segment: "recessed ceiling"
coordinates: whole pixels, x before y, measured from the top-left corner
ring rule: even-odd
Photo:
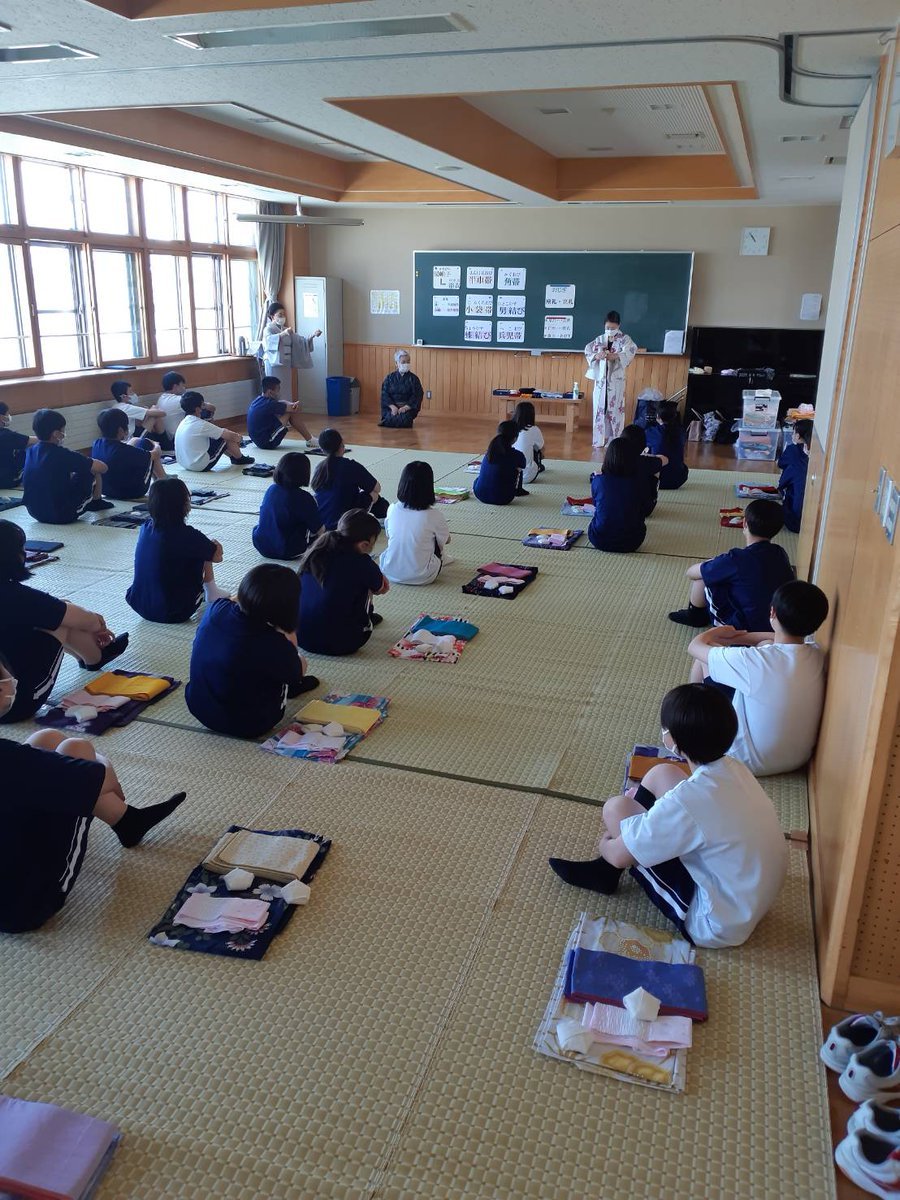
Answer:
[[[236,104],[208,104],[192,106],[184,106],[178,110],[195,116],[202,117],[233,128],[244,129],[267,139],[271,139],[302,148],[342,161],[386,161],[379,156],[353,146],[345,145],[335,140],[285,121],[280,115],[271,115]],[[276,99],[273,108],[280,108],[280,101]]]

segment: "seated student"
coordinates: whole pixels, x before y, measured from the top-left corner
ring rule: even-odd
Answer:
[[[28,513],[38,521],[53,524],[71,524],[85,513],[110,509],[115,506],[101,497],[102,476],[107,470],[106,464],[64,448],[66,420],[62,413],[49,409],[39,409],[33,419],[33,429],[38,441],[27,450],[23,475],[24,501]]]
[[[295,430],[305,442],[315,443],[315,439],[303,421],[298,402],[291,403],[280,399],[281,380],[274,376],[264,376],[261,382],[261,394],[253,400],[248,410],[247,421],[248,434],[255,445],[262,449],[277,449],[290,429]]]
[[[141,406],[130,382],[123,380],[113,382],[110,389],[113,399],[114,407],[126,415],[128,422],[127,438],[133,445],[142,437],[146,437],[170,451],[175,443],[165,432],[166,412],[159,406]]]
[[[252,569],[241,582],[235,602],[225,598],[215,601],[207,610],[194,638],[186,696],[187,707],[197,720],[214,731],[239,738],[256,738],[272,729],[284,717],[286,700],[319,686],[319,679],[306,673],[307,663],[298,650],[295,627],[300,589],[298,577],[292,569],[274,564],[262,564]]]
[[[496,435],[489,444],[473,487],[474,495],[483,503],[500,506],[510,504],[515,497],[530,495],[522,486],[522,479],[527,463],[524,453],[514,448],[519,432],[514,420],[506,420],[499,423]]]
[[[782,499],[784,515],[784,525],[790,531],[796,533],[800,531],[805,490],[807,479],[813,422],[809,420],[800,420],[795,423],[792,435],[792,444],[783,451],[778,464],[782,469],[778,485]]]
[[[771,800],[744,764],[727,755],[737,730],[737,714],[721,691],[702,684],[685,684],[670,690],[662,701],[663,746],[686,759],[689,775],[675,764],[654,765],[633,793],[610,798],[602,808],[605,831],[598,844],[598,857],[584,862],[550,858],[550,867],[567,883],[608,895],[616,892],[623,870],[628,868],[654,905],[695,945],[713,948],[737,946],[745,942],[777,898],[786,875],[787,853],[784,835]]]
[[[310,461],[305,453],[289,452],[281,458],[275,469],[272,483],[264,495],[259,514],[259,520],[252,533],[253,546],[266,558],[289,560],[300,558],[325,528],[314,496],[304,490],[310,483]]]
[[[444,516],[435,506],[434,480],[432,467],[426,462],[412,461],[403,468],[397,491],[397,501],[389,506],[385,523],[388,545],[379,559],[382,572],[391,583],[415,585],[429,584],[436,579],[445,561],[444,548],[450,539],[449,527]]]
[[[647,452],[647,437],[643,427],[636,424],[629,424],[623,429],[622,436],[632,442],[638,454],[637,467],[644,494],[644,501],[642,505],[642,512],[645,517],[650,515],[656,507],[660,483],[660,472],[669,460],[663,455],[652,455]]]
[[[779,586],[773,597],[770,618],[772,633],[748,633],[719,625],[696,636],[687,650],[694,659],[691,680],[714,685],[730,696],[738,718],[738,733],[730,753],[758,776],[794,771],[810,760],[816,741],[825,695],[825,655],[818,645],[806,640],[824,623],[829,609],[827,597],[817,586],[801,580],[792,580]]]
[[[109,408],[98,414],[97,423],[102,436],[93,442],[92,457],[107,466],[107,472],[101,477],[103,494],[110,498],[123,500],[146,496],[152,478],[161,479],[167,476],[161,461],[161,448],[147,437],[127,442],[128,418],[120,408]]]
[[[388,374],[383,381],[381,395],[381,419],[378,424],[383,427],[400,428],[412,428],[414,420],[419,414],[424,394],[420,380],[410,369],[410,354],[404,349],[398,349],[394,356],[396,370]]]
[[[673,622],[697,628],[701,628],[713,623],[751,632],[769,631],[769,615],[773,596],[778,587],[794,578],[794,572],[783,548],[773,544],[772,540],[783,527],[782,506],[776,502],[758,499],[747,504],[744,514],[744,531],[745,547],[733,549],[689,568],[686,573],[691,582],[688,607],[668,614]]]
[[[156,405],[165,413],[165,433],[173,448],[175,433],[184,416],[181,400],[187,389],[185,377],[176,371],[169,371],[162,378],[163,391]],[[209,421],[216,411],[215,405],[204,400],[200,416]]]
[[[391,586],[370,556],[380,532],[378,520],[362,508],[342,514],[337,530],[322,534],[304,556],[299,568],[301,589],[297,632],[298,644],[310,652],[331,656],[352,655],[369,640],[373,627],[384,619],[373,611],[372,596],[386,594]]]
[[[319,436],[319,446],[326,456],[317,466],[312,478],[312,486],[325,529],[333,530],[345,512],[361,508],[367,509],[378,519],[385,518],[388,507],[387,501],[380,495],[381,485],[361,464],[345,457],[345,445],[339,430],[326,428]]]
[[[1,721],[14,722],[32,717],[49,697],[60,669],[64,652],[73,655],[84,670],[99,671],[125,651],[129,640],[127,632],[116,637],[108,628],[103,616],[25,585],[31,574],[25,566],[25,532],[12,521],[0,520],[0,651],[18,682],[17,697]]]
[[[664,401],[658,408],[656,422],[649,425],[646,430],[647,444],[650,454],[665,457],[666,461],[660,472],[659,485],[660,490],[674,490],[679,488],[688,480],[689,470],[684,461],[684,450],[686,439],[686,431],[681,422],[677,404],[670,401]]]
[[[588,538],[595,548],[609,552],[626,553],[636,551],[646,538],[646,526],[643,511],[646,494],[646,483],[638,474],[638,454],[633,442],[623,437],[618,437],[609,442],[600,472],[591,475],[591,489],[595,512],[588,528]]]
[[[183,394],[180,401],[184,416],[175,433],[175,454],[178,464],[184,469],[197,472],[204,472],[212,469],[224,453],[234,465],[252,464],[255,460],[241,452],[241,434],[216,425],[202,417],[201,412],[204,406],[204,398],[199,392],[190,391]]]
[[[544,438],[540,429],[535,423],[535,405],[529,401],[521,401],[515,407],[512,418],[519,432],[513,447],[524,455],[526,462],[522,480],[523,485],[533,482],[545,468],[543,461]]]
[[[213,564],[223,562],[222,544],[185,523],[192,507],[190,493],[182,479],[167,477],[152,484],[147,501],[150,518],[140,529],[135,550],[133,581],[126,593],[127,603],[144,619],[158,623],[173,624],[189,621],[205,598],[207,604],[229,595],[215,584]]]
[[[20,486],[24,466],[26,450],[37,442],[37,438],[16,432],[10,428],[11,420],[8,404],[0,401],[0,489],[10,489]]]

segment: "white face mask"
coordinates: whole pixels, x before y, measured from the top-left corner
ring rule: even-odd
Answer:
[[[11,418],[9,414],[5,414],[0,417],[0,428],[8,428],[11,423]]]
[[[8,676],[0,680],[0,718],[11,710],[16,698],[17,688],[17,681],[13,676]]]
[[[275,324],[281,327],[286,326],[286,317],[283,313],[275,316],[274,320]]]
[[[410,368],[410,363],[402,361],[398,363],[397,369],[400,374],[405,374],[409,372]]]
[[[605,326],[605,337],[609,339],[615,336],[618,332],[618,326]]]

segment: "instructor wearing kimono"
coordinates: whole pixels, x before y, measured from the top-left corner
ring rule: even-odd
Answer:
[[[262,340],[263,359],[266,374],[278,378],[282,386],[282,396],[289,404],[293,398],[292,375],[294,369],[309,369],[312,365],[313,341],[323,333],[320,328],[308,337],[299,335],[288,326],[285,306],[276,300],[268,306]],[[310,433],[297,424],[302,436],[314,441]]]
[[[621,435],[624,428],[625,406],[625,372],[638,349],[631,338],[620,329],[620,314],[614,310],[607,313],[604,332],[585,347],[585,355],[588,365],[586,377],[594,381],[593,400],[593,447],[602,447],[609,441]]]

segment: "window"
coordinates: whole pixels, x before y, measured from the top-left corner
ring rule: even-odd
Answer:
[[[12,159],[5,156],[0,156],[0,224],[11,224],[16,222],[17,218],[15,191],[13,177]]]
[[[105,250],[93,250],[92,255],[97,320],[101,363],[115,364],[143,357],[144,349],[139,281],[138,259],[136,253]]]
[[[83,248],[77,245],[36,243],[31,246],[30,254],[44,373],[52,373],[81,370],[94,365],[94,360],[85,303],[84,268]]]
[[[123,176],[91,171],[84,171],[85,195],[89,229],[93,232],[127,235],[134,233],[134,220],[131,190],[128,180]]]
[[[256,339],[260,312],[260,294],[257,264],[255,260],[241,259],[232,259],[230,263],[231,281],[232,351],[239,352],[239,340],[242,336],[248,344]]]
[[[153,180],[142,180],[143,205],[146,236],[150,240],[183,241],[185,234],[182,189],[174,185]]]
[[[187,196],[189,237],[191,241],[209,244],[219,244],[225,241],[222,218],[222,197],[214,193],[188,189]]]
[[[228,348],[226,337],[222,270],[223,260],[221,256],[205,255],[195,255],[192,260],[194,307],[198,357],[210,357],[226,353]]]
[[[188,259],[183,256],[150,253],[151,284],[154,301],[154,333],[157,358],[163,359],[193,354],[193,337],[191,329],[188,272]]]
[[[0,244],[0,371],[15,372],[34,367],[34,350],[28,309],[23,250],[20,245]]]
[[[238,222],[235,218],[238,213],[244,213],[257,214],[257,202],[251,199],[228,197],[227,202],[228,228],[228,240],[230,245],[237,246],[253,247],[255,243],[255,237],[257,226],[251,223]]]
[[[72,168],[55,164],[23,160],[21,166],[21,174],[26,218],[29,225],[41,228],[72,230],[80,228],[80,203],[77,195],[75,174]]]

